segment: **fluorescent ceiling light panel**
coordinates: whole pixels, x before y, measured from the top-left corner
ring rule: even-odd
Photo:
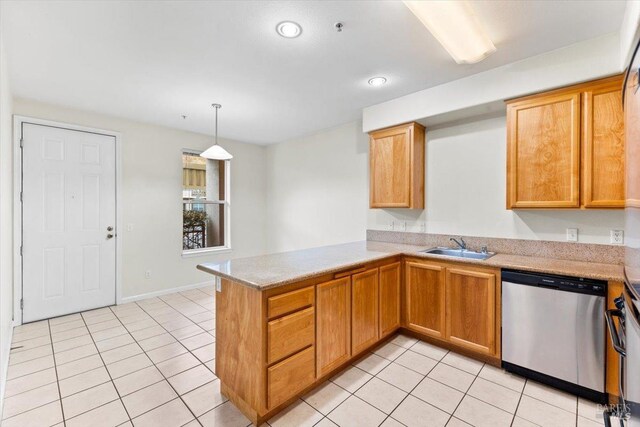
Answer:
[[[469,64],[481,61],[497,49],[484,30],[470,3],[465,0],[433,1],[428,0],[426,1],[404,1],[405,4],[413,13],[428,29],[458,64]]]

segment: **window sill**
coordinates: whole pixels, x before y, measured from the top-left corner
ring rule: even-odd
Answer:
[[[183,251],[181,256],[184,258],[188,258],[202,256],[218,254],[232,253],[232,249],[229,247],[214,247],[216,248],[211,248],[199,249]]]

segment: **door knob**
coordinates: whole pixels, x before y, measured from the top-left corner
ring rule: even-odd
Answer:
[[[113,227],[112,226],[108,226],[107,229],[107,231],[113,231]]]
[[[114,235],[110,233],[108,234],[107,235],[107,239],[110,239],[114,237]]]

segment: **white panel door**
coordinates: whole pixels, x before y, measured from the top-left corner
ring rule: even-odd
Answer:
[[[54,127],[23,123],[23,206],[23,323],[115,304],[116,252],[115,224],[116,218],[115,137]]]

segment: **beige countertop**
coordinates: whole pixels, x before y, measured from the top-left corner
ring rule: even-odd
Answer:
[[[372,241],[356,242],[238,259],[200,264],[197,268],[208,273],[240,283],[250,287],[262,290],[287,284],[355,267],[365,263],[401,255],[443,260],[495,267],[614,281],[623,281],[623,269],[622,265],[587,262],[518,255],[498,254],[486,260],[463,259],[446,256],[428,254],[421,252],[429,247]]]

